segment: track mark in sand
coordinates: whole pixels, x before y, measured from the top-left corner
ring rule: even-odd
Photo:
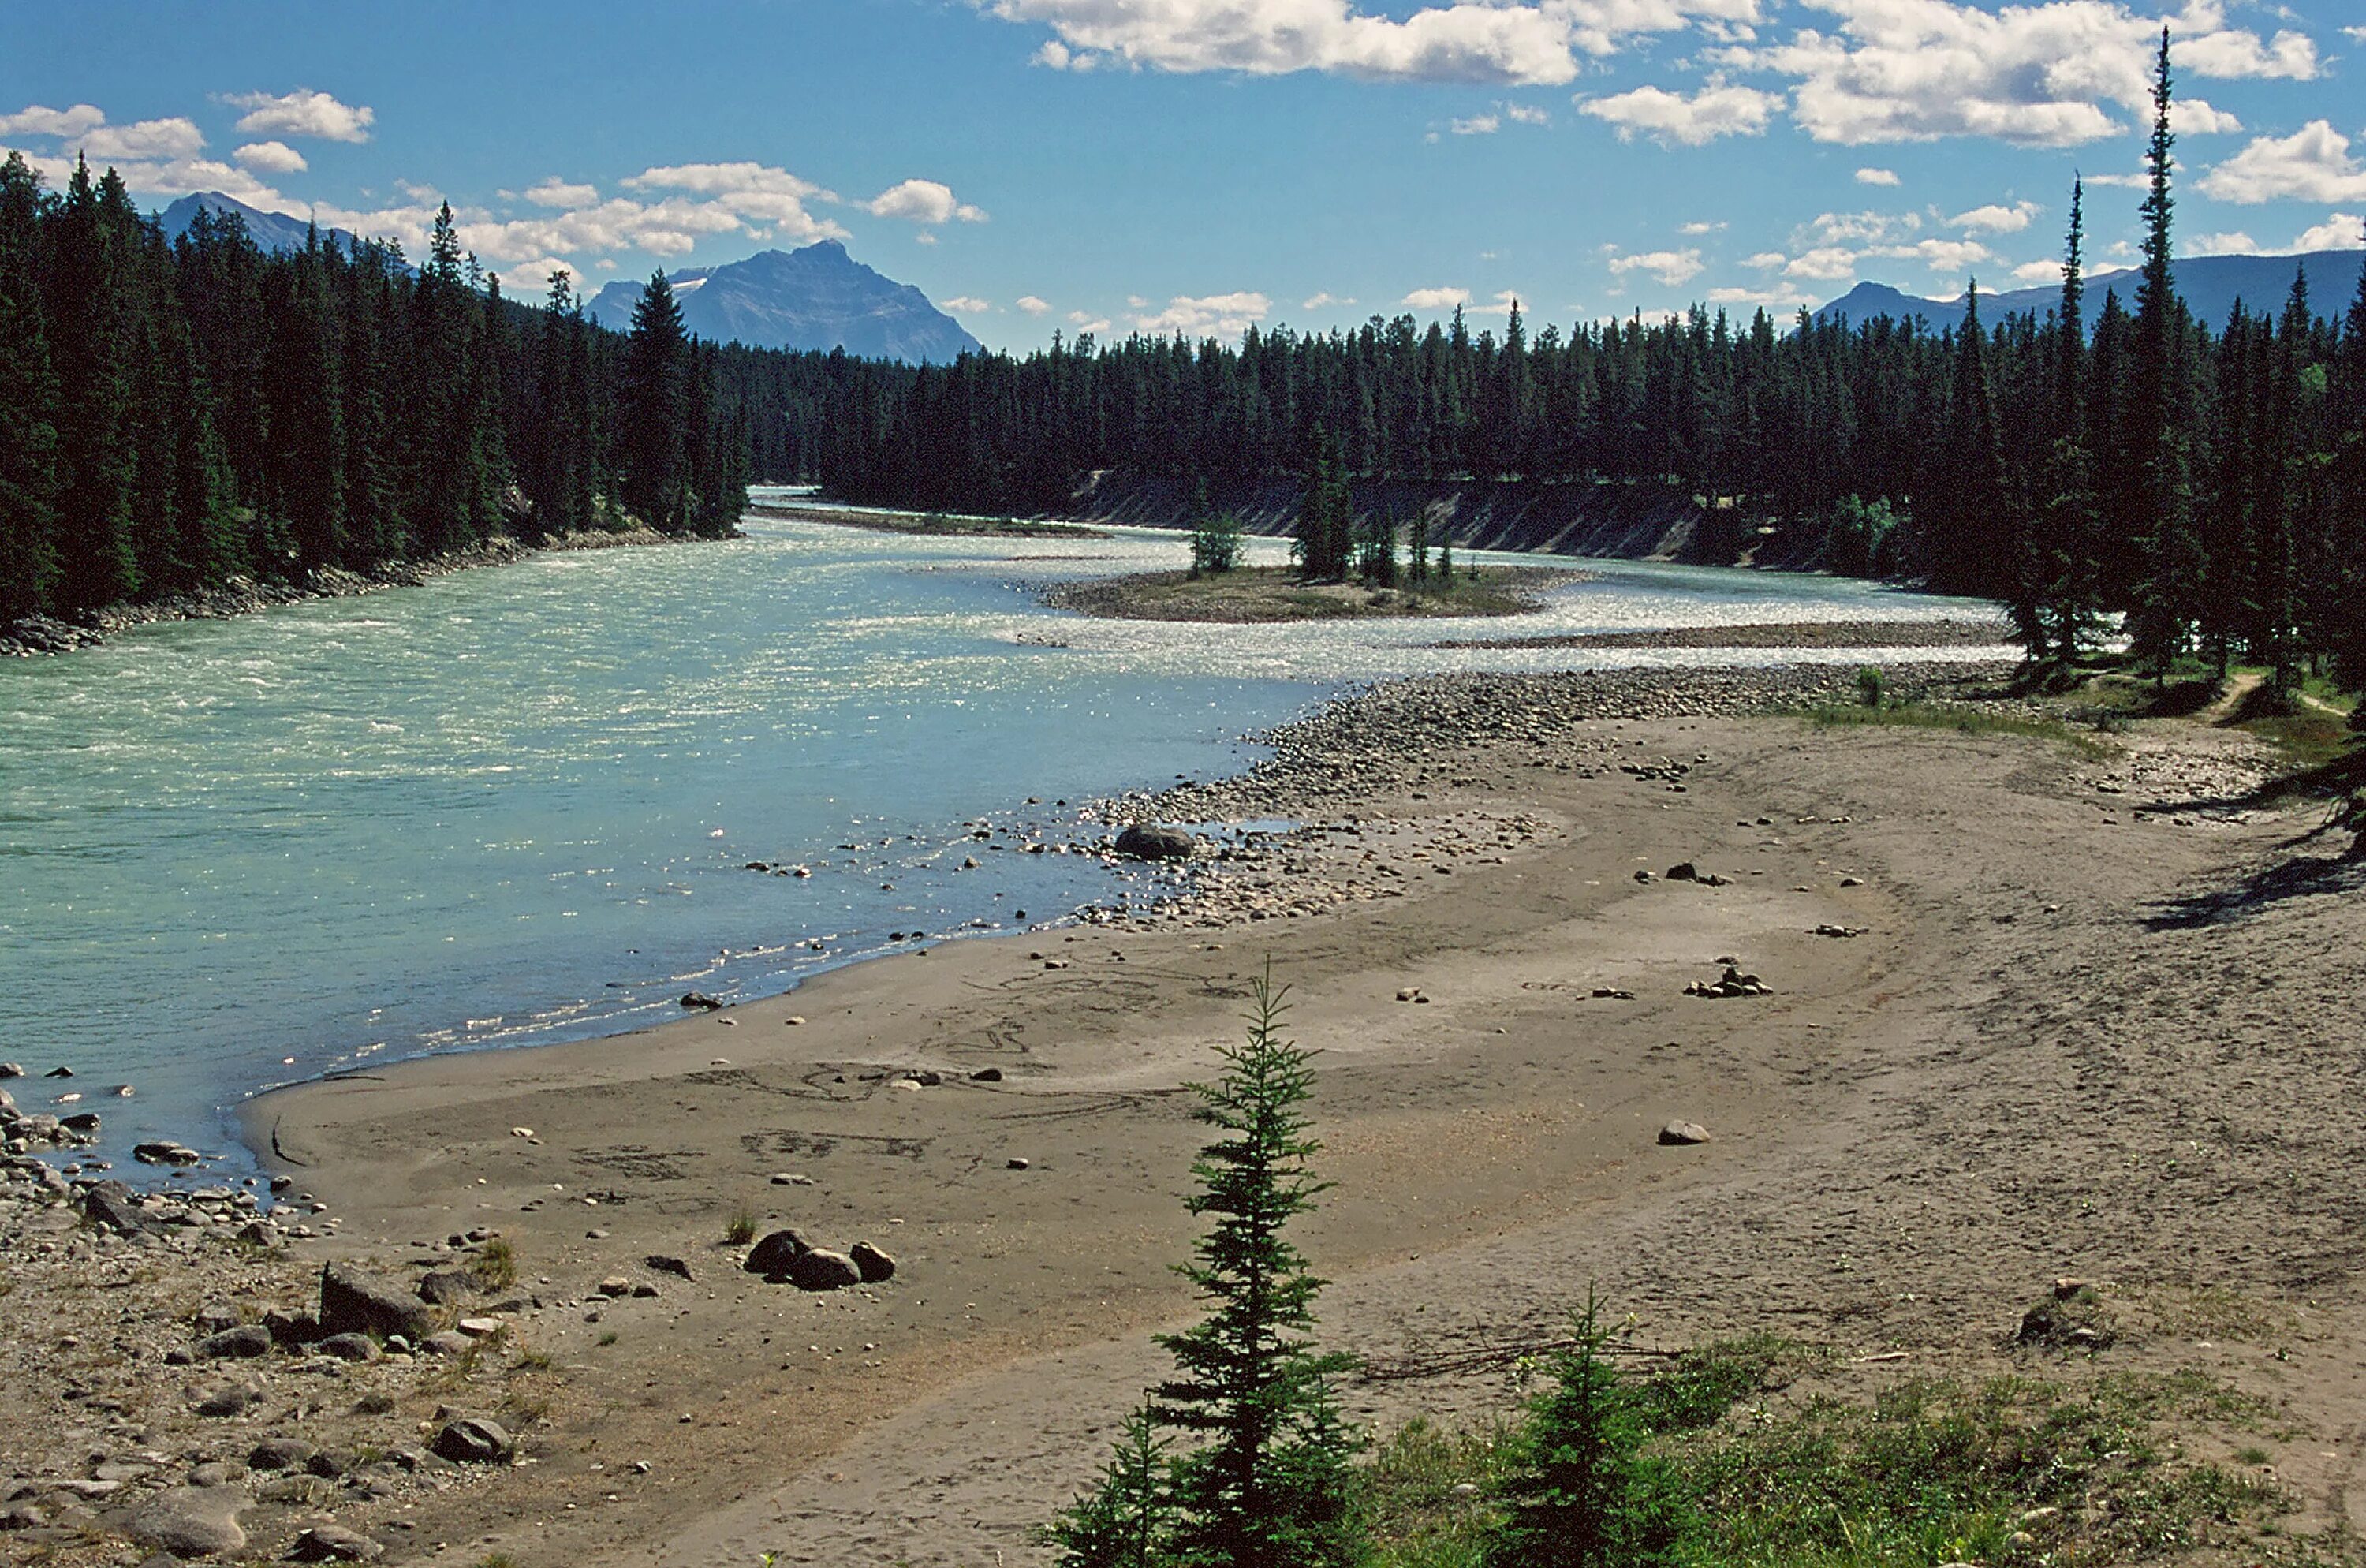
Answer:
[[[670,1182],[689,1180],[693,1173],[680,1166],[707,1158],[705,1152],[697,1150],[655,1151],[642,1145],[619,1145],[608,1149],[580,1152],[574,1157],[576,1164],[611,1171],[637,1179],[654,1182]]]
[[[1064,1097],[1064,1101],[1043,1107],[997,1112],[990,1119],[1008,1122],[1064,1120],[1092,1116],[1112,1111],[1147,1109],[1155,1101],[1188,1093],[1187,1089],[1172,1088]]]
[[[803,1155],[817,1158],[827,1157],[842,1145],[850,1145],[851,1152],[877,1154],[888,1157],[918,1160],[935,1142],[933,1137],[916,1138],[840,1133],[812,1133],[790,1129],[767,1129],[741,1135],[738,1141],[746,1153],[756,1156]]]

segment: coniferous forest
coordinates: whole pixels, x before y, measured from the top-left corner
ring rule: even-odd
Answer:
[[[924,510],[1057,513],[1096,470],[1228,484],[1282,479],[1306,487],[1309,569],[1334,575],[1369,551],[1372,519],[1354,517],[1353,486],[1389,479],[1658,489],[1700,506],[1708,558],[1729,558],[1764,529],[1815,537],[1823,565],[2007,602],[2034,663],[2065,662],[2115,627],[2150,669],[2187,658],[2265,664],[2281,687],[2313,671],[2366,687],[2366,277],[2349,299],[2315,300],[2298,272],[2288,299],[2198,321],[2174,289],[2170,59],[2165,34],[2158,66],[2142,273],[2132,298],[2086,296],[2082,191],[2072,189],[2059,302],[2045,313],[1983,319],[1935,334],[1913,321],[1731,321],[1721,311],[1530,332],[1515,305],[1501,333],[1401,317],[1325,335],[1250,330],[1238,345],[1144,337],[918,366],[691,342],[659,276],[625,335],[590,325],[563,276],[539,310],[508,302],[441,224],[422,267],[378,243],[264,255],[233,221],[206,220],[169,245],[109,175],[49,195],[20,162],[0,174],[0,617],[164,594],[237,573],[295,575],[637,521],[683,535],[728,533],[750,479],[814,479],[844,499]]]
[[[70,614],[203,589],[238,576],[299,581],[322,569],[366,570],[462,551],[502,535],[530,544],[559,534],[644,525],[671,535],[727,536],[744,509],[749,443],[747,409],[726,390],[719,349],[689,340],[662,276],[652,282],[627,337],[589,325],[567,276],[555,276],[541,310],[513,303],[457,245],[447,207],[417,267],[391,245],[318,241],[285,255],[262,252],[236,217],[204,213],[174,243],[135,209],[118,178],[78,166],[63,192],[50,193],[20,156],[0,164],[0,623],[33,613]]]

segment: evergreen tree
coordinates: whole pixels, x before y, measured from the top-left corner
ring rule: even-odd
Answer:
[[[684,532],[688,523],[685,430],[688,340],[670,286],[660,270],[653,274],[634,310],[631,335],[625,351],[619,412],[623,502],[626,508],[649,525],[668,532]]]
[[[123,226],[129,205],[112,171],[96,182],[79,158],[51,230],[49,295],[42,315],[51,335],[51,363],[59,381],[59,470],[62,486],[55,512],[61,525],[53,540],[60,567],[57,603],[71,609],[94,609],[130,598],[141,587],[133,542],[134,446],[127,425],[133,401],[132,357],[136,323],[131,317],[129,235]]]
[[[1513,1440],[1513,1469],[1500,1490],[1505,1511],[1484,1552],[1486,1568],[1648,1568],[1673,1561],[1687,1508],[1666,1463],[1642,1455],[1649,1431],[1628,1390],[1603,1355],[1611,1336],[1601,1321],[1598,1301],[1590,1296],[1569,1347],[1552,1353],[1546,1369],[1550,1381],[1530,1404],[1526,1423]]]
[[[2083,181],[2074,179],[2060,299],[2056,313],[2054,336],[2052,434],[2043,459],[2035,512],[2037,531],[2034,570],[2044,653],[2066,665],[2076,660],[2093,635],[2101,608],[2096,567],[2094,465],[2087,445],[2083,389],[2086,353],[2083,305]]]
[[[2322,622],[2335,678],[2352,692],[2366,692],[2366,272],[2362,272],[2342,330],[2328,378],[2327,423],[2329,431],[2327,574],[2335,579],[2327,592],[2327,611]],[[2352,712],[2351,727],[2366,732],[2366,702]]]
[[[1174,1464],[1175,1547],[1184,1561],[1214,1568],[1330,1568],[1358,1558],[1357,1485],[1349,1462],[1356,1444],[1340,1425],[1332,1380],[1351,1364],[1346,1357],[1318,1352],[1310,1336],[1319,1280],[1286,1232],[1324,1190],[1308,1163],[1320,1147],[1301,1108],[1312,1094],[1309,1054],[1278,1033],[1285,999],[1268,978],[1257,981],[1247,1042],[1221,1050],[1228,1070],[1217,1084],[1196,1086],[1204,1116],[1226,1135],[1203,1148],[1192,1169],[1201,1187],[1186,1204],[1194,1215],[1214,1217],[1182,1272],[1213,1307],[1206,1322],[1157,1341],[1176,1358],[1176,1376],[1160,1385],[1153,1401],[1156,1419],[1206,1439]]]
[[[2187,313],[2174,288],[2171,177],[2174,139],[2169,123],[2172,91],[2169,29],[2164,27],[2158,54],[2154,92],[2155,123],[2146,155],[2148,192],[2142,208],[2146,228],[2135,318],[2130,421],[2135,464],[2139,565],[2128,625],[2133,649],[2158,678],[2190,646],[2207,565],[2196,531],[2190,442],[2192,396]]]
[[[1168,1448],[1147,1404],[1129,1414],[1115,1450],[1099,1481],[1057,1517],[1047,1532],[1059,1568],[1168,1568],[1175,1506]]]
[[[59,387],[51,364],[39,288],[37,257],[40,201],[38,180],[22,156],[12,152],[0,165],[0,624],[49,608],[56,580]]]

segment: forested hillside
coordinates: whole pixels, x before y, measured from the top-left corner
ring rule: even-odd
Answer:
[[[691,342],[661,282],[646,297],[629,338],[591,327],[563,274],[540,311],[514,304],[458,250],[447,208],[415,273],[392,247],[317,240],[288,254],[261,251],[234,214],[199,213],[175,242],[135,209],[118,178],[78,166],[64,191],[51,194],[19,156],[0,164],[0,623],[33,613],[70,614],[201,589],[240,575],[297,581],[322,568],[363,570],[457,552],[499,534],[524,539],[641,522],[670,534],[728,534],[745,504],[749,414],[727,390],[717,349]]]
[[[2122,611],[2139,654],[2156,665],[2186,653],[2259,659],[2288,682],[2304,664],[2338,660],[2353,686],[2366,681],[2366,278],[2330,326],[2309,305],[2304,271],[2280,311],[2195,321],[2173,288],[2169,62],[2163,43],[2144,263],[2133,298],[2085,296],[2080,194],[2074,191],[2062,289],[2049,310],[1982,321],[1975,288],[1966,329],[1935,335],[1910,322],[1729,321],[1723,312],[1530,331],[1515,308],[1501,333],[1401,317],[1328,336],[1251,331],[1238,346],[1140,338],[1105,348],[1085,340],[1020,358],[973,355],[949,367],[833,365],[810,459],[828,486],[854,500],[953,511],[1063,511],[1082,477],[1100,471],[1216,482],[1220,494],[1284,476],[1308,484],[1329,446],[1369,512],[1405,480],[1586,481],[1697,496],[1706,525],[1695,553],[1730,559],[1762,526],[1820,536],[1814,556],[1837,570],[1924,577],[1935,589],[2011,601],[2034,657],[2056,660],[2087,643],[2103,615]]]

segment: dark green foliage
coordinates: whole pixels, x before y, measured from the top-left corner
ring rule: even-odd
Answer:
[[[1336,447],[1326,429],[1317,426],[1292,550],[1307,580],[1322,581],[1344,581],[1349,570],[1354,527],[1348,484]]]
[[[1174,1509],[1168,1446],[1148,1404],[1129,1414],[1116,1449],[1099,1481],[1059,1516],[1045,1533],[1057,1552],[1057,1568],[1157,1568],[1169,1562]]]
[[[1843,575],[1880,579],[1895,575],[1899,570],[1899,546],[1906,531],[1898,508],[1887,500],[1865,501],[1853,494],[1841,498],[1827,525],[1826,564],[1830,570]]]
[[[135,209],[119,178],[78,165],[63,192],[51,195],[21,157],[0,162],[0,624],[32,613],[79,614],[121,601],[198,591],[242,573],[291,578],[464,549],[499,533],[531,538],[615,519],[617,407],[625,366],[617,337],[584,322],[570,286],[557,288],[540,319],[515,306],[464,251],[449,209],[439,213],[425,262],[413,275],[391,245],[345,246],[315,234],[288,254],[262,254],[236,217],[200,213],[174,244]],[[659,475],[670,527],[727,535],[737,523],[760,446],[783,457],[786,478],[811,465],[759,426],[783,417],[751,381],[746,357],[693,348],[675,336],[662,389],[676,414],[665,430],[673,468]]]
[[[625,354],[619,412],[619,464],[622,470],[621,496],[625,507],[650,526],[671,532],[682,528],[687,521],[687,482],[684,432],[689,346],[679,308],[661,269],[653,275],[636,308]]]
[[[1198,485],[1192,517],[1190,573],[1194,577],[1226,574],[1237,569],[1243,548],[1244,528],[1238,517],[1231,513],[1214,513],[1208,504],[1205,482],[1201,480]]]
[[[1376,509],[1366,518],[1356,550],[1356,573],[1368,587],[1394,588],[1398,582],[1397,525],[1393,515],[1382,509]]]
[[[1569,1348],[1554,1352],[1546,1365],[1550,1382],[1530,1404],[1527,1422],[1515,1436],[1513,1466],[1498,1486],[1504,1514],[1485,1553],[1488,1568],[1650,1568],[1671,1562],[1687,1521],[1688,1506],[1669,1464],[1642,1451],[1651,1434],[1640,1401],[1603,1356],[1612,1336],[1601,1321],[1599,1302],[1590,1295]]]
[[[1214,1223],[1194,1246],[1194,1261],[1178,1268],[1212,1308],[1202,1324],[1156,1341],[1175,1358],[1176,1373],[1153,1393],[1155,1418],[1202,1440],[1172,1466],[1176,1552],[1180,1562],[1229,1568],[1318,1568],[1355,1562],[1360,1555],[1352,1458],[1358,1445],[1341,1421],[1332,1383],[1353,1361],[1313,1348],[1313,1301],[1322,1285],[1286,1231],[1324,1189],[1308,1164],[1320,1146],[1301,1107],[1312,1095],[1310,1055],[1279,1034],[1284,995],[1260,978],[1245,1043],[1221,1050],[1228,1070],[1218,1083],[1196,1086],[1204,1117],[1227,1135],[1203,1148],[1192,1169],[1200,1186],[1185,1206]]]

